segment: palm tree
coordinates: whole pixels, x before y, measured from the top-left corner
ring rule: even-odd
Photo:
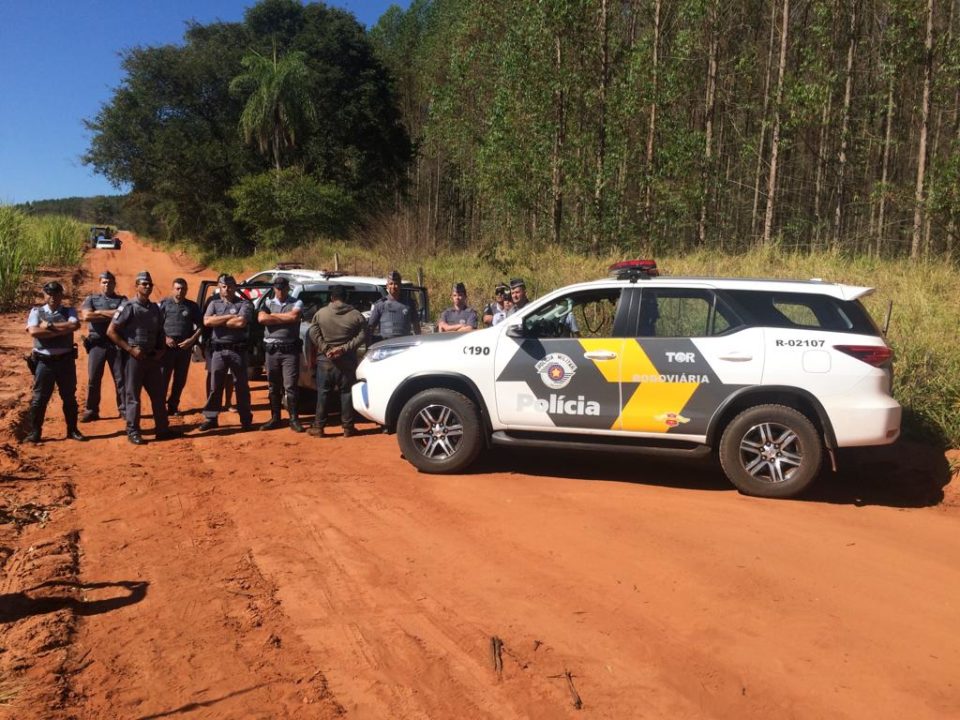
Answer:
[[[315,119],[315,112],[307,91],[309,72],[306,63],[306,54],[301,51],[293,51],[278,59],[275,45],[272,60],[254,51],[244,57],[241,61],[245,71],[231,81],[230,90],[237,95],[250,92],[239,123],[245,142],[250,143],[255,139],[259,150],[263,155],[272,156],[276,171],[281,169],[281,152],[286,147],[295,147],[305,125]]]

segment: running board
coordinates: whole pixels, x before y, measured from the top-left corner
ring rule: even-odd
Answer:
[[[634,438],[623,439],[607,436],[598,437],[592,442],[577,440],[583,435],[526,433],[521,434],[504,431],[494,431],[490,437],[490,445],[501,446],[580,451],[598,451],[614,453],[652,455],[676,457],[680,456],[697,459],[710,457],[711,451],[710,446],[687,442],[674,445],[667,445],[661,442],[654,444],[641,444]]]

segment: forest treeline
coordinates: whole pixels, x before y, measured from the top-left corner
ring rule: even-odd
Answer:
[[[264,0],[248,10],[243,23],[189,27],[183,46],[133,49],[125,57],[126,80],[90,125],[94,137],[86,161],[115,181],[130,183],[142,220],[169,237],[189,237],[230,249],[275,246],[360,227],[422,250],[470,246],[484,250],[515,238],[597,254],[612,248],[676,249],[706,247],[733,251],[762,245],[909,256],[954,255],[960,211],[960,0],[414,0],[407,9],[392,6],[368,33],[343,11],[289,0]]]

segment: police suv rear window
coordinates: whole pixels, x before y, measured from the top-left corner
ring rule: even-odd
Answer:
[[[776,292],[745,290],[728,290],[723,293],[731,299],[751,325],[795,329],[809,329],[879,336],[879,331],[860,301],[847,301],[821,294]]]

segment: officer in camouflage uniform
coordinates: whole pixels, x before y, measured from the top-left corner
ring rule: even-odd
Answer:
[[[281,426],[282,395],[286,396],[287,408],[290,418],[289,427],[296,432],[305,432],[298,419],[298,405],[299,377],[302,348],[300,337],[300,323],[304,304],[300,300],[289,298],[289,280],[285,277],[278,277],[273,281],[274,295],[264,302],[258,316],[259,323],[264,326],[264,343],[266,372],[268,378],[271,419],[260,427],[261,430],[271,430]]]
[[[141,390],[145,388],[150,399],[155,425],[155,436],[158,441],[179,436],[179,432],[174,432],[169,429],[164,397],[163,376],[161,362],[165,347],[165,338],[163,332],[163,318],[159,307],[149,299],[154,286],[150,272],[142,271],[136,276],[136,296],[117,311],[107,330],[108,336],[126,355],[124,361],[124,371],[126,428],[129,442],[136,445],[144,444],[141,434],[140,423],[141,410],[140,403]]]
[[[245,298],[236,294],[237,284],[233,276],[222,274],[219,279],[219,297],[214,298],[207,307],[203,320],[205,327],[211,328],[210,393],[203,409],[204,421],[199,427],[200,432],[218,427],[218,416],[222,409],[222,396],[228,372],[233,373],[238,410],[243,430],[252,429],[252,415],[248,377],[248,329],[254,320],[252,304]]]
[[[29,313],[26,329],[33,339],[34,347],[29,364],[34,374],[33,394],[28,413],[30,428],[26,440],[35,443],[40,442],[46,409],[56,384],[63,404],[63,411],[67,426],[67,437],[79,441],[87,440],[77,429],[78,409],[76,398],[76,372],[73,334],[80,324],[75,309],[61,305],[64,291],[60,282],[52,281],[43,286],[45,305],[34,306]]]
[[[116,392],[116,402],[120,417],[124,417],[124,382],[123,355],[107,336],[107,329],[115,313],[127,300],[126,296],[115,293],[116,281],[115,276],[109,271],[104,271],[99,276],[101,293],[88,295],[83,301],[80,311],[82,321],[89,323],[89,329],[84,344],[88,357],[88,387],[84,413],[79,422],[89,422],[99,419],[99,408],[101,396],[101,388],[105,367],[109,365]]]
[[[416,302],[401,300],[401,285],[402,279],[399,271],[393,270],[387,275],[386,284],[388,296],[377,301],[372,308],[368,323],[374,341],[416,334],[420,334],[420,327]]]
[[[180,415],[179,406],[181,396],[187,380],[193,346],[201,335],[203,323],[200,308],[195,302],[186,298],[188,287],[186,280],[182,278],[176,278],[172,284],[172,294],[158,303],[163,317],[163,328],[166,339],[166,351],[162,360],[163,378],[165,394],[169,392],[166,403],[168,415],[174,416]],[[172,389],[170,385],[171,377],[173,382]]]

